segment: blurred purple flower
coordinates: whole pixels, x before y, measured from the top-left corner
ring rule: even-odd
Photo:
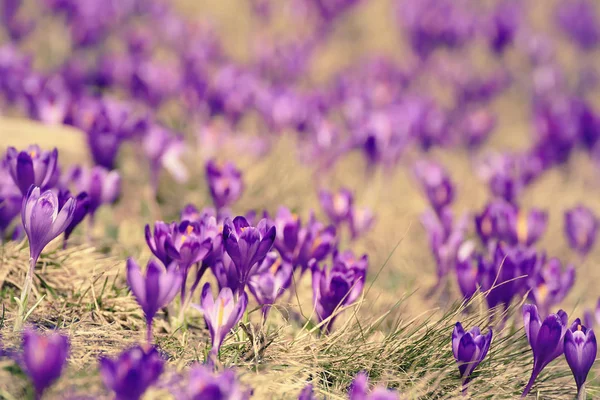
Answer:
[[[538,241],[545,232],[547,228],[548,220],[548,212],[534,208],[527,212],[522,209],[517,212],[516,217],[512,218],[510,222],[512,227],[514,239],[510,242],[523,244],[526,246],[530,246]]]
[[[72,220],[65,230],[63,248],[66,248],[68,239],[73,231],[83,220],[88,213],[90,206],[90,198],[86,192],[80,192],[75,198],[75,207]],[[61,190],[58,194],[58,205],[61,210],[63,208],[69,199],[74,198],[68,190]]]
[[[69,351],[69,338],[58,333],[53,333],[46,335],[39,333],[32,329],[28,329],[23,332],[22,344],[23,348],[23,360],[25,371],[31,380],[35,389],[37,399],[41,399],[44,392],[47,389],[59,378],[66,364]]]
[[[13,147],[9,147],[6,154],[6,164],[15,183],[20,189],[24,196],[32,185],[38,186],[43,190],[49,189],[56,184],[58,177],[58,171],[57,167],[58,157],[58,152],[56,148],[51,151],[43,151],[36,145],[31,145],[24,151],[19,152]]]
[[[479,327],[474,327],[470,330],[465,332],[460,322],[457,322],[452,333],[452,349],[454,357],[458,364],[460,374],[462,383],[463,392],[464,394],[471,379],[471,375],[475,368],[481,363],[488,353],[491,343],[493,335],[492,329],[488,329],[487,335],[482,335]]]
[[[490,241],[494,239],[502,241],[515,242],[512,240],[514,233],[516,214],[516,210],[513,205],[503,200],[499,199],[488,203],[482,213],[475,216],[476,232],[483,243],[487,245]]]
[[[475,253],[475,243],[472,241],[465,241],[458,249],[456,255],[456,274],[459,287],[465,300],[470,300],[477,290],[478,274],[478,266],[480,261],[481,255]]]
[[[551,314],[542,321],[535,305],[525,304],[523,307],[523,313],[524,327],[528,341],[532,349],[534,359],[531,377],[521,396],[525,397],[531,389],[537,377],[547,364],[556,358],[563,354],[564,344],[564,338],[567,330],[568,316],[563,310],[559,310],[557,314]]]
[[[99,165],[91,168],[77,167],[72,170],[70,174],[70,178],[79,191],[85,191],[89,197],[89,208],[90,220],[93,222],[97,209],[104,204],[113,204],[118,198],[121,191],[121,178],[119,172],[115,170],[109,171]]]
[[[127,259],[127,282],[132,292],[143,311],[146,319],[147,327],[147,340],[148,344],[152,344],[152,322],[154,317],[159,309],[168,305],[172,300],[180,289],[182,282],[182,274],[174,268],[167,269],[154,260],[148,262],[145,276],[143,276],[140,267],[132,258]]]
[[[0,163],[0,241],[2,240],[7,229],[16,216],[20,214],[23,195],[18,187],[14,182],[5,163]]]
[[[117,400],[139,400],[149,387],[156,383],[164,368],[164,361],[155,347],[145,348],[141,346],[136,346],[122,352],[117,359],[113,359],[106,357],[99,358],[99,369],[104,385],[109,389],[114,392]]]
[[[367,374],[364,372],[359,372],[356,376],[351,384],[348,394],[349,400],[399,400],[399,396],[396,392],[389,390],[382,386],[377,386],[371,391],[369,391],[369,382]]]
[[[325,265],[319,266],[316,261],[312,261],[311,268],[312,272],[313,302],[319,323],[328,320],[320,329],[325,333],[330,332],[334,322],[337,317],[334,313],[339,307],[343,307],[354,303],[360,296],[364,287],[368,264],[368,260],[366,255],[357,260],[351,253],[347,252],[333,258],[333,265],[330,269]]]
[[[298,396],[298,400],[317,400],[317,398],[314,393],[313,389],[313,385],[309,383],[303,388]]]
[[[151,183],[154,193],[157,193],[161,168],[165,168],[174,178],[179,183],[183,183],[187,181],[189,173],[179,158],[185,151],[185,144],[183,137],[175,135],[163,127],[156,125],[152,125],[145,134],[142,143],[146,157],[148,158],[150,165],[150,175]]]
[[[512,44],[515,39],[521,20],[521,16],[523,12],[522,6],[519,2],[508,0],[498,2],[491,16],[487,29],[487,33],[490,47],[497,54],[502,54],[508,46]]]
[[[350,227],[351,237],[353,240],[357,239],[371,229],[375,221],[375,216],[372,210],[366,207],[360,208],[352,207],[350,215]]]
[[[262,307],[263,320],[266,321],[270,308],[283,293],[290,286],[294,269],[290,263],[282,260],[283,259],[274,252],[267,254],[260,268],[262,272],[251,277],[248,284],[250,291]]]
[[[546,262],[542,258],[542,266],[530,279],[529,285],[531,290],[530,295],[542,316],[549,315],[551,307],[560,303],[568,294],[575,282],[575,269],[573,265],[568,265],[563,272],[560,260],[556,258],[552,258]]]
[[[600,38],[600,21],[596,12],[596,3],[586,0],[571,0],[557,3],[556,14],[557,23],[567,36],[584,50],[591,50],[596,47]]]
[[[241,196],[244,188],[241,171],[235,167],[234,163],[228,162],[220,167],[215,161],[211,160],[206,163],[206,175],[211,195],[216,208],[219,209],[229,206],[238,200]]]
[[[201,400],[205,399],[216,400],[248,400],[252,394],[252,390],[244,388],[238,381],[233,370],[227,369],[218,374],[213,373],[210,367],[205,365],[195,364],[190,369],[188,383],[186,387],[186,399],[193,400]]]
[[[266,219],[260,220],[256,227],[252,227],[244,217],[238,216],[232,221],[228,219],[225,221],[223,231],[223,241],[225,250],[231,258],[236,268],[240,285],[240,290],[243,290],[250,277],[256,273],[262,261],[273,246],[276,236],[276,228]]]
[[[425,192],[430,203],[434,210],[439,214],[442,210],[453,202],[454,198],[454,187],[446,170],[440,165],[432,161],[424,160],[416,162],[414,169],[415,176]]]
[[[336,192],[331,192],[324,189],[320,190],[319,195],[319,200],[322,207],[331,222],[337,226],[344,222],[349,221],[350,216],[353,205],[353,196],[351,191],[345,187]]]
[[[579,205],[566,211],[564,217],[564,228],[566,237],[571,248],[575,250],[582,256],[588,255],[596,240],[598,228],[598,220],[592,210],[582,205]]]
[[[584,313],[584,323],[586,327],[592,328],[595,326],[600,326],[600,298],[599,298],[596,304],[596,306],[594,310],[590,311],[591,310],[586,310]]]
[[[580,395],[590,370],[594,363],[597,353],[597,342],[593,330],[581,325],[581,321],[577,318],[568,330],[567,328],[564,339],[564,351],[565,357],[575,379],[578,393],[578,398],[582,398]]]
[[[210,283],[206,283],[202,289],[201,300],[201,304],[193,306],[203,313],[205,321],[209,329],[212,342],[211,354],[218,355],[220,348],[225,337],[240,321],[246,309],[248,300],[246,293],[242,292],[236,300],[231,289],[226,287],[220,290],[219,294],[216,299],[212,296]]]

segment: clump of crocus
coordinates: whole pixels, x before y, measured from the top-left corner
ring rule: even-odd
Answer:
[[[564,339],[564,354],[576,382],[578,394],[576,399],[585,399],[585,383],[588,374],[595,360],[597,353],[597,343],[595,335],[592,329],[589,329],[582,325],[580,320],[576,319],[569,329],[566,331]]]
[[[587,255],[590,251],[595,243],[599,224],[597,218],[592,210],[582,205],[579,205],[565,212],[564,227],[566,236],[570,247],[576,251],[582,256]]]
[[[92,226],[95,214],[99,207],[105,204],[112,204],[118,199],[121,189],[121,178],[117,170],[110,171],[100,166],[96,166],[91,168],[78,167],[72,170],[70,176],[79,191],[85,191],[89,196],[89,221]]]
[[[335,312],[339,307],[343,307],[351,304],[355,302],[361,294],[364,286],[368,264],[368,260],[366,254],[357,260],[350,252],[346,252],[334,257],[333,261],[333,265],[330,269],[326,265],[320,266],[313,260],[311,269],[312,271],[313,303],[319,322],[326,321],[320,330],[326,333],[330,332],[337,315]]]
[[[152,341],[152,321],[159,309],[168,305],[172,300],[180,289],[182,282],[182,273],[174,268],[166,269],[164,266],[153,260],[149,260],[146,271],[146,276],[143,276],[140,266],[130,257],[127,261],[127,280],[130,288],[138,303],[143,310],[147,325],[147,341],[150,345]]]
[[[459,370],[461,376],[463,392],[465,392],[471,379],[471,375],[474,370],[483,360],[487,354],[491,344],[493,333],[489,328],[487,335],[482,335],[479,327],[474,327],[470,330],[465,332],[460,322],[457,322],[452,333],[452,349],[454,357],[458,364]]]
[[[382,386],[377,386],[371,391],[369,391],[369,382],[367,374],[364,372],[359,372],[356,376],[351,385],[348,395],[349,400],[398,400],[399,396],[396,392],[389,390]]]
[[[227,162],[223,166],[219,166],[215,161],[211,160],[206,163],[206,175],[212,199],[214,204],[217,209],[228,207],[240,198],[244,188],[241,171],[231,162]]]
[[[35,389],[36,399],[40,399],[44,393],[60,376],[66,363],[69,352],[69,342],[67,337],[58,333],[54,333],[46,335],[39,333],[32,329],[28,329],[23,332],[23,363],[27,374],[32,382]]]
[[[248,300],[246,293],[242,292],[236,301],[233,293],[230,288],[222,288],[216,299],[213,297],[210,284],[206,283],[203,288],[201,296],[201,304],[193,306],[202,312],[210,333],[212,342],[211,353],[216,356],[219,352],[220,348],[225,337],[231,330],[241,319],[246,309]]]
[[[73,213],[73,218],[71,222],[65,230],[64,237],[63,248],[67,248],[67,242],[70,236],[73,231],[83,220],[89,211],[90,205],[90,199],[86,192],[81,192],[75,197],[76,203],[75,209]],[[68,190],[61,190],[58,194],[59,208],[63,208],[67,201],[73,197]]]
[[[40,187],[43,190],[51,188],[58,181],[58,152],[56,148],[51,151],[43,151],[36,145],[31,145],[24,151],[19,152],[13,147],[9,147],[6,154],[6,160],[10,174],[23,195],[26,195],[31,185]]]
[[[260,268],[261,272],[251,277],[248,286],[251,292],[262,307],[263,323],[266,319],[269,311],[271,307],[290,285],[293,273],[293,268],[291,264],[285,261],[273,251],[267,255]]]
[[[213,372],[209,366],[197,364],[190,369],[189,376],[189,380],[185,390],[187,398],[196,400],[205,399],[215,399],[246,400],[250,398],[253,390],[245,388],[239,383],[233,370],[227,369],[218,374]]]
[[[150,386],[156,383],[164,368],[164,360],[154,346],[147,349],[141,346],[136,346],[122,352],[115,360],[104,356],[99,359],[99,369],[104,384],[107,388],[115,393],[115,399],[120,400],[139,400]]]
[[[223,240],[224,248],[232,260],[237,270],[240,286],[239,290],[243,291],[250,277],[256,273],[261,263],[273,246],[276,236],[276,228],[267,219],[263,219],[258,223],[256,227],[251,226],[244,217],[238,216],[232,221],[228,219],[225,221],[223,231]]]
[[[29,240],[30,250],[30,262],[24,285],[22,291],[19,307],[19,316],[15,324],[15,330],[19,330],[26,312],[29,294],[31,288],[35,266],[40,255],[44,248],[54,239],[64,232],[68,228],[72,221],[76,209],[77,201],[72,198],[66,200],[62,208],[59,209],[59,201],[55,192],[49,190],[41,193],[40,188],[36,186],[31,186],[28,193],[24,198],[21,211],[22,223],[25,231]]]
[[[534,361],[532,373],[530,379],[523,392],[522,396],[525,397],[531,389],[537,377],[544,368],[552,361],[563,354],[565,334],[567,330],[568,318],[567,314],[561,309],[555,314],[551,314],[542,321],[538,313],[538,309],[535,305],[525,304],[523,307],[523,313],[524,327],[528,340],[533,352]]]

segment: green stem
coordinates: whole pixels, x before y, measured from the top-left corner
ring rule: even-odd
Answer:
[[[17,318],[15,322],[14,329],[15,332],[20,331],[25,321],[25,317],[27,313],[27,309],[29,297],[31,289],[33,282],[33,277],[36,261],[32,258],[30,258],[29,263],[29,267],[26,275],[25,282],[23,286],[20,299],[19,310]]]
[[[586,398],[586,392],[585,383],[583,383],[581,387],[579,389],[577,395],[577,400],[585,400]]]

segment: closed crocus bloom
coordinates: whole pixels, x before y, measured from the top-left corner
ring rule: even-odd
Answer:
[[[595,243],[598,227],[598,220],[592,210],[582,205],[579,205],[574,208],[566,211],[564,223],[565,233],[567,237],[570,247],[575,250],[583,256],[587,255]]]
[[[41,398],[45,390],[49,388],[60,376],[66,363],[69,351],[69,342],[67,337],[57,333],[45,335],[30,329],[23,332],[23,362],[25,367],[25,371],[31,380],[35,389],[37,399]]]
[[[261,266],[262,272],[251,277],[248,285],[251,292],[262,307],[263,317],[265,321],[271,307],[290,285],[293,272],[293,267],[289,262],[283,261],[281,257],[278,257],[276,253],[272,252],[267,255]]]
[[[240,198],[244,188],[241,171],[231,162],[227,162],[223,166],[219,166],[215,161],[211,160],[206,163],[206,175],[212,199],[215,206],[218,209],[229,206],[235,202]]]
[[[92,220],[97,210],[101,205],[114,203],[118,198],[121,191],[121,178],[117,170],[109,171],[103,167],[99,166],[89,168],[80,167],[76,168],[71,172],[71,176],[76,186],[80,191],[84,191],[88,193],[90,202],[89,209],[90,217]]]
[[[586,310],[584,314],[584,323],[586,327],[592,328],[595,326],[600,326],[600,298],[599,298],[595,309],[591,311],[590,310]]]
[[[563,353],[564,345],[564,338],[567,330],[568,316],[563,310],[559,310],[557,314],[551,314],[542,321],[538,313],[538,309],[535,305],[525,304],[523,307],[523,313],[524,327],[528,340],[533,352],[534,362],[531,377],[522,395],[524,397],[528,394],[536,379],[545,366]]]
[[[491,344],[493,332],[489,329],[487,335],[482,335],[479,327],[474,327],[470,330],[465,332],[460,322],[457,322],[452,333],[452,348],[454,357],[458,364],[459,370],[461,377],[463,388],[463,392],[466,391],[467,384],[470,382],[470,377],[475,368],[481,363],[487,354]]]
[[[59,200],[55,192],[49,190],[42,193],[39,187],[32,186],[27,194],[24,198],[21,211],[22,223],[29,240],[30,246],[30,258],[34,267],[42,251],[47,244],[64,232],[71,223],[76,209],[77,203],[76,199],[70,198],[65,201],[63,206],[59,209]]]
[[[258,223],[256,227],[252,227],[244,217],[238,216],[232,221],[226,219],[223,231],[223,239],[224,247],[237,269],[240,281],[241,291],[248,282],[249,277],[255,274],[260,264],[272,247],[276,237],[276,229],[267,219],[263,219]]]
[[[302,225],[301,221],[297,215],[292,213],[287,207],[280,207],[274,220],[273,221],[277,232],[274,247],[282,254],[286,255],[286,258],[291,259],[298,246],[299,235]]]
[[[200,306],[194,305],[194,307],[203,312],[204,318],[209,330],[211,336],[212,346],[211,352],[216,355],[219,351],[223,341],[226,336],[241,319],[246,309],[248,300],[246,293],[242,292],[236,301],[230,288],[223,288],[216,299],[212,296],[210,283],[206,283],[203,288],[201,296],[201,302]]]
[[[36,145],[31,145],[24,151],[19,152],[13,147],[9,147],[6,154],[6,160],[10,174],[23,195],[26,195],[31,185],[39,186],[42,189],[49,189],[57,182],[57,166],[58,152],[56,148],[51,151],[43,151]]]
[[[595,360],[597,353],[597,344],[595,335],[592,329],[589,329],[582,325],[580,320],[576,319],[569,329],[566,332],[564,339],[564,351],[565,357],[575,379],[578,392],[577,398],[585,398],[585,396],[581,396],[587,376]]]
[[[153,260],[148,263],[145,276],[143,276],[140,266],[130,257],[127,261],[127,281],[130,288],[138,303],[143,310],[147,325],[147,340],[149,344],[152,342],[152,321],[159,309],[168,305],[172,300],[180,289],[182,282],[182,274],[174,268],[168,269]]]
[[[399,396],[395,391],[388,390],[384,387],[380,386],[375,387],[372,391],[369,391],[369,382],[368,377],[365,372],[359,372],[354,379],[349,390],[348,395],[349,400],[398,400]]]
[[[151,347],[147,349],[141,346],[136,346],[122,352],[115,360],[107,357],[101,357],[99,361],[99,368],[103,383],[110,390],[114,392],[116,400],[139,400],[146,390],[156,382],[163,371],[164,367],[164,360],[155,347]]]
[[[185,153],[185,143],[182,136],[177,136],[161,126],[153,125],[148,130],[143,139],[142,143],[145,154],[150,164],[151,182],[155,194],[158,189],[159,177],[161,168],[165,168],[173,177],[177,182],[182,183],[188,179],[188,171],[179,158]]]
[[[454,198],[454,187],[446,170],[441,165],[432,161],[424,160],[417,162],[414,168],[415,176],[422,187],[431,205],[437,213],[453,202]]]
[[[356,301],[362,292],[366,275],[366,257],[354,263],[344,262],[340,260],[334,260],[333,268],[329,268],[325,265],[321,267],[313,260],[311,270],[312,268],[313,302],[318,320],[320,322],[328,320],[322,327],[322,331],[326,333],[330,331],[337,315],[333,315],[337,308],[349,305]]]
[[[337,243],[336,228],[332,225],[326,226],[317,220],[312,212],[306,225],[302,227],[299,233],[298,242],[298,246],[291,259],[294,267],[300,267],[303,274],[309,267],[309,262],[313,259],[318,262],[323,260],[336,249]],[[285,253],[281,256],[286,257]]]
[[[147,244],[151,251],[164,265],[169,266],[174,261],[171,256],[167,253],[166,244],[168,241],[172,241],[172,237],[174,236],[178,226],[176,222],[168,224],[162,221],[158,221],[154,223],[154,228],[152,231],[149,225],[145,225],[145,237]]]
[[[350,230],[352,239],[357,239],[364,234],[370,230],[373,225],[375,221],[375,216],[371,209],[365,207],[361,208],[352,208],[350,216]]]
[[[349,189],[343,188],[336,192],[332,192],[325,190],[321,190],[319,193],[319,199],[321,206],[332,223],[338,225],[343,222],[349,221],[351,210],[353,206],[353,197],[352,193]]]
[[[89,197],[86,192],[81,192],[75,197],[76,203],[75,209],[73,213],[73,218],[71,222],[65,230],[63,248],[66,248],[68,239],[73,231],[83,220],[87,214],[89,210],[90,205],[90,201]],[[71,193],[67,190],[61,190],[58,195],[59,206],[61,209],[65,205],[68,200],[72,198]]]
[[[227,287],[231,289],[235,293],[239,293],[245,289],[241,286],[238,272],[230,256],[224,251],[221,256],[210,266],[211,270],[217,281],[220,290]]]
[[[210,367],[206,365],[195,364],[190,370],[188,383],[186,387],[186,399],[195,400],[202,400],[206,399],[217,400],[246,400],[250,398],[253,390],[244,388],[237,379],[234,371],[230,369],[226,369],[220,373],[214,373]]]

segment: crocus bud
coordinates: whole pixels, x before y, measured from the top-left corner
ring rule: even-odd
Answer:
[[[597,353],[597,344],[595,335],[592,329],[589,329],[582,325],[580,320],[576,319],[569,329],[566,332],[564,339],[564,351],[565,357],[575,379],[578,392],[582,389],[588,374],[595,360]]]
[[[244,188],[241,171],[231,162],[227,162],[222,167],[212,160],[206,163],[206,175],[210,191],[215,207],[218,209],[229,206],[240,198]]]
[[[69,351],[69,342],[67,337],[57,333],[48,334],[47,336],[30,329],[24,331],[23,336],[23,359],[25,371],[31,380],[35,389],[36,394],[36,398],[40,398],[46,389],[50,387],[60,376],[66,363]]]
[[[470,330],[465,332],[460,322],[457,322],[452,334],[452,348],[454,357],[458,364],[459,370],[461,377],[463,387],[463,391],[466,390],[466,386],[470,381],[470,376],[476,367],[480,364],[487,354],[491,344],[493,332],[489,329],[487,335],[482,335],[479,327],[474,327]]]
[[[9,147],[6,154],[6,160],[10,174],[23,195],[26,195],[31,185],[39,186],[42,189],[49,189],[55,184],[58,177],[56,173],[57,167],[58,152],[56,148],[51,151],[42,151],[36,144],[28,147],[25,151],[18,152],[14,147]]]
[[[66,200],[62,208],[59,209],[59,201],[57,195],[52,191],[47,191],[40,194],[40,188],[36,186],[31,186],[30,190],[24,198],[21,212],[22,222],[30,244],[30,259],[35,263],[43,250],[50,242],[64,232],[71,223],[76,209],[76,200],[72,198]]]
[[[159,309],[168,305],[176,295],[180,288],[182,283],[182,274],[174,268],[166,269],[164,266],[153,260],[148,263],[145,276],[143,276],[139,265],[130,257],[127,261],[127,281],[130,288],[137,301],[144,313],[148,329],[147,338],[149,344],[152,340],[152,320]]]
[[[217,355],[225,337],[231,330],[241,319],[246,309],[248,300],[246,293],[242,292],[237,301],[234,299],[233,292],[228,288],[222,288],[216,299],[212,296],[210,283],[206,283],[203,287],[200,306],[196,305],[194,307],[203,312],[205,321],[209,329],[212,341],[212,353]]]
[[[525,304],[523,307],[523,313],[524,327],[528,340],[533,352],[534,360],[532,374],[528,383],[522,395],[523,397],[527,395],[531,389],[536,378],[546,365],[563,353],[564,345],[564,338],[567,330],[568,316],[563,310],[559,310],[557,314],[551,314],[542,321],[538,313],[538,309],[535,305]]]
[[[578,206],[565,212],[565,233],[571,248],[575,250],[583,256],[587,255],[592,248],[596,239],[598,227],[598,220],[592,211],[592,210],[579,204]]]
[[[107,357],[101,357],[99,361],[99,369],[104,385],[109,389],[115,393],[115,399],[120,400],[136,400],[140,399],[147,389],[156,382],[163,371],[164,365],[164,360],[160,355],[156,348],[152,347],[147,350],[140,346],[136,346],[122,352],[115,360]]]

